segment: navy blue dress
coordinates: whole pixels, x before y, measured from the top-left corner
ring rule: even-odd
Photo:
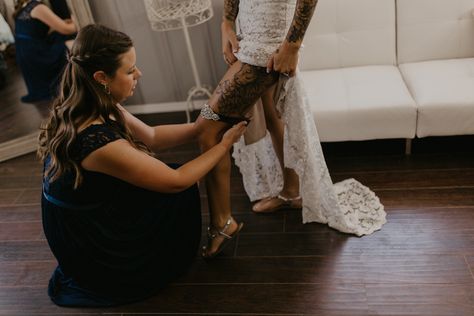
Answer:
[[[182,192],[174,194],[157,193],[140,188],[105,174],[83,170],[83,183],[77,190],[73,189],[73,177],[71,173],[66,173],[51,183],[46,175],[43,180],[42,213],[44,232],[50,247],[58,262],[58,266],[52,276],[49,284],[48,293],[53,302],[62,306],[109,306],[141,300],[154,294],[161,288],[185,272],[196,256],[201,234],[201,218],[199,193],[196,185]],[[112,122],[99,125],[92,125],[80,132],[74,145],[74,159],[79,163],[91,152],[122,137],[112,127]],[[49,163],[48,159],[44,162],[46,169]]]
[[[15,19],[15,36],[16,56],[17,62],[21,70],[28,92],[26,96],[22,97],[22,102],[33,102],[50,99],[57,94],[57,89],[61,74],[67,62],[67,48],[64,42],[64,37],[54,33],[48,36],[49,26],[41,21],[31,17],[31,10],[42,2],[33,0],[20,11]]]

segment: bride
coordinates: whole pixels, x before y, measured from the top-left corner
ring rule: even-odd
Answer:
[[[233,157],[242,174],[246,191],[252,201],[257,201],[252,208],[254,212],[271,212],[281,208],[302,208],[304,223],[313,222],[325,223],[340,231],[361,236],[378,230],[386,221],[384,207],[372,191],[354,179],[349,179],[333,185],[324,158],[315,124],[297,71],[298,55],[303,39],[318,0],[225,0],[222,26],[223,56],[229,68],[208,103],[203,109],[197,122],[202,130],[200,137],[201,149],[205,151],[216,143],[221,132],[237,121],[251,119],[247,133],[234,148]],[[211,218],[211,224],[208,230],[208,243],[202,253],[205,258],[215,256],[242,229],[242,223],[238,224],[231,218],[230,193],[230,157],[225,157],[209,174],[206,178]]]

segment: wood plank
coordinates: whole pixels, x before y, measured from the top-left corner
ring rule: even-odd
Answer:
[[[435,170],[431,169],[427,170],[411,171],[392,171],[370,172],[336,173],[331,174],[333,181],[336,182],[350,178],[354,178],[360,182],[373,190],[394,189],[403,189],[440,188],[465,188],[467,187],[474,188],[474,168],[472,169],[461,169]]]
[[[466,262],[470,269],[472,279],[474,280],[474,255],[467,255],[466,257],[465,255]]]
[[[38,188],[30,189],[25,189],[15,202],[16,205],[27,204],[38,204],[41,202],[41,198],[42,190],[41,186],[36,187]]]
[[[387,209],[387,223],[383,226],[382,230],[406,234],[407,233],[413,234],[422,233],[435,233],[444,234],[463,231],[471,233],[474,229],[474,207],[469,207],[465,208],[410,209],[406,211]],[[300,211],[286,211],[286,217],[285,232],[316,232],[320,231],[322,225],[315,223],[302,224],[302,216]]]
[[[384,229],[374,234],[360,238],[340,233],[323,226],[319,232],[313,233],[284,233],[262,234],[243,234],[239,236],[237,256],[278,256],[331,255],[362,254],[378,256],[391,254],[404,255],[434,254],[439,255],[461,255],[474,253],[474,231],[462,232],[451,232],[448,236],[431,232],[409,233]]]
[[[30,175],[26,176],[2,176],[2,180],[3,180],[0,184],[0,190],[11,189],[31,189],[40,188],[42,185],[42,179],[41,175]]]
[[[16,311],[10,311],[4,312],[0,311],[0,316],[105,316],[103,315],[112,316],[123,316],[123,314],[109,313],[105,310],[99,313],[88,312],[88,309],[83,309],[78,312],[68,312],[69,308],[62,308],[56,312],[52,311],[46,312],[40,312],[30,311],[25,313]],[[79,309],[74,309],[77,310]]]
[[[20,160],[16,158],[0,163],[0,176],[16,176],[21,176],[42,175],[42,167],[40,163],[36,161],[35,154],[30,154],[23,156],[22,155]]]
[[[39,164],[39,162],[37,162],[36,154],[35,153],[31,153],[29,154],[23,155],[7,161],[3,162],[0,163],[0,166],[12,166]]]
[[[37,203],[32,205],[26,205],[16,206],[12,205],[8,206],[0,206],[0,223],[16,222],[29,221],[36,221],[41,220],[41,208]]]
[[[53,256],[47,243],[45,240],[41,240],[37,241],[0,241],[0,262],[32,261],[37,261],[54,260],[54,256]]]
[[[404,256],[392,255],[329,255],[327,256],[272,257],[248,257],[238,258],[220,257],[213,261],[197,260],[188,273],[177,282],[184,284],[232,284],[236,283],[267,284],[277,283],[294,284],[337,284],[341,283],[370,284],[388,283],[393,284],[474,284],[468,267],[463,256],[451,255],[440,256],[436,255],[408,255]]]
[[[0,262],[0,287],[23,287],[36,286],[43,287],[47,285],[53,271],[57,265],[56,260],[47,260],[43,261],[24,261],[4,262]]]
[[[466,316],[473,315],[474,307],[474,286],[465,284],[461,285],[456,284],[450,285],[426,284],[428,285],[400,285],[386,284],[372,285],[366,285],[370,313],[374,315],[423,315],[430,316],[461,315]]]
[[[17,201],[24,191],[23,189],[18,189],[14,190],[10,189],[8,190],[0,190],[0,206],[6,206],[11,205],[16,201]]]
[[[226,284],[224,285],[177,285],[169,287],[154,297],[143,302],[121,307],[111,308],[111,311],[123,313],[176,313],[181,314],[185,313],[218,314],[230,313],[243,314],[282,314],[303,315],[307,314],[335,316],[350,315],[368,315],[366,296],[364,286],[357,284],[342,284],[333,286],[317,285],[282,285],[278,284],[266,285],[258,285]]]
[[[0,287],[0,314],[9,315],[63,315],[85,313],[97,314],[103,312],[107,312],[107,309],[77,308],[66,308],[57,306],[53,303],[52,303],[47,294],[47,284],[40,287]]]
[[[43,229],[41,221],[30,221],[28,222],[16,222],[0,223],[0,241],[18,241],[20,240],[25,241],[34,241],[39,240],[43,238]]]
[[[365,290],[362,285],[349,284],[334,286],[312,285],[242,285],[170,286],[153,297],[143,302],[104,309],[68,308],[67,312],[72,313],[86,312],[93,313],[105,312],[130,315],[145,313],[149,314],[158,313],[177,314],[194,313],[207,315],[231,313],[242,314],[280,314],[301,315],[314,314],[331,316],[354,315],[366,316],[368,312]],[[0,311],[20,312],[25,313],[30,312],[34,315],[42,313],[49,313],[53,315],[59,312],[65,312],[64,308],[57,307],[50,302],[46,294],[46,288],[31,287],[25,288],[0,288]]]
[[[474,206],[474,188],[461,188],[435,189],[415,189],[393,190],[376,190],[374,191],[384,205],[390,208],[420,208],[443,207],[455,207]]]

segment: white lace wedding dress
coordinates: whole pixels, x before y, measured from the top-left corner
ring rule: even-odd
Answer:
[[[303,204],[303,223],[313,222],[326,223],[331,227],[345,233],[350,233],[360,236],[371,233],[381,228],[386,221],[386,213],[378,198],[371,190],[354,179],[348,179],[333,185],[324,158],[317,131],[300,78],[297,76],[289,79],[282,79],[280,92],[276,100],[276,108],[280,113],[285,125],[284,150],[284,163],[286,167],[294,169],[300,178],[300,188]],[[294,14],[296,0],[240,0],[238,20],[238,34],[240,38],[240,48],[236,58],[245,63],[265,67],[270,56],[278,47],[285,38]],[[234,147],[233,156],[242,174],[246,192],[252,201],[278,195],[283,186],[281,169],[268,132],[265,137],[250,145],[246,145],[243,137]]]

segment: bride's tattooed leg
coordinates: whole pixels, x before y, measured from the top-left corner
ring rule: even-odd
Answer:
[[[259,67],[246,64],[242,64],[241,69],[230,79],[221,81],[215,92],[218,97],[217,108],[217,113],[228,116],[244,116],[250,108],[261,96],[264,92],[266,90],[277,81],[279,74],[275,72],[267,73],[265,67]]]

